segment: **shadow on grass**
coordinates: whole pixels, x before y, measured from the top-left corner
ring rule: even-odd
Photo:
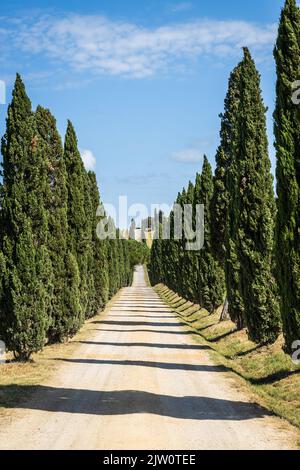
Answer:
[[[239,330],[236,329],[234,329],[213,338],[208,338],[206,339],[210,342],[215,343],[235,333]]]
[[[283,370],[276,372],[264,377],[258,378],[250,378],[248,379],[252,384],[257,385],[266,385],[271,384],[284,379],[287,378],[300,374],[300,369],[292,371]]]
[[[256,346],[250,349],[237,353],[230,355],[224,355],[225,358],[228,359],[234,360],[236,358],[244,357],[251,354],[251,353],[255,352],[264,347],[265,346],[259,345]]]
[[[216,325],[215,323],[212,323],[204,327],[198,328],[197,327],[197,331],[202,332]]]

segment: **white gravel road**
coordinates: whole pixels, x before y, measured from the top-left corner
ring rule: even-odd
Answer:
[[[123,289],[107,313],[94,322],[88,339],[78,345],[70,360],[62,360],[58,370],[47,383],[41,385],[31,399],[10,412],[9,420],[0,421],[0,449],[148,449],[152,450],[167,449],[292,449],[296,434],[285,423],[254,404],[233,384],[235,380],[230,373],[215,366],[209,358],[206,348],[195,342],[188,330],[145,282],[143,268],[138,266],[135,274],[133,287]]]

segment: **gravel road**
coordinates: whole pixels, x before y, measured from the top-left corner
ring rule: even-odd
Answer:
[[[235,378],[223,368],[215,366],[209,357],[207,346],[196,343],[188,330],[145,282],[143,267],[137,267],[135,273],[133,286],[122,290],[108,311],[94,322],[88,338],[80,343],[71,357],[67,359],[56,358],[62,363],[49,381],[41,385],[29,401],[10,411],[9,418],[0,423],[0,449],[153,449],[293,449],[296,433],[284,421],[272,416],[265,410],[252,403],[245,393],[240,392]]]

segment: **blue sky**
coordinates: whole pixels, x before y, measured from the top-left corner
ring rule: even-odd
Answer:
[[[38,104],[49,107],[57,119],[60,132],[64,133],[67,119],[71,119],[76,128],[80,147],[88,165],[95,169],[103,201],[116,204],[119,195],[128,195],[129,203],[172,203],[177,193],[201,168],[201,156],[206,153],[212,164],[219,139],[219,115],[222,111],[229,73],[240,59],[242,46],[249,46],[262,76],[262,85],[265,102],[269,108],[268,121],[271,157],[274,162],[274,152],[272,146],[272,111],[274,107],[275,72],[272,54],[278,20],[283,0],[255,0],[244,2],[233,0],[210,0],[172,1],[155,0],[41,1],[27,0],[25,10],[23,1],[11,1],[1,6],[0,43],[0,78],[8,84],[8,100],[16,71],[21,72],[34,107]],[[0,106],[1,135],[4,131],[6,107]]]

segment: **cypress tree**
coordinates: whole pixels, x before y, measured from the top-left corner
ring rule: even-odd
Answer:
[[[180,276],[179,258],[180,254],[181,240],[175,239],[175,224],[177,221],[175,218],[174,207],[169,216],[170,232],[170,240],[165,242],[164,254],[165,258],[164,262],[164,272],[167,285],[174,291],[177,291],[178,287],[178,279]],[[180,204],[181,199],[181,195],[179,192],[175,203]]]
[[[240,98],[241,62],[233,71],[230,76],[224,115],[227,122],[228,118],[228,127],[226,122],[226,126],[229,130],[228,140],[229,144],[228,151],[228,163],[226,163],[226,172],[224,176],[224,189],[227,193],[224,200],[228,203],[228,207],[225,211],[225,270],[226,288],[228,304],[228,312],[232,321],[236,323],[238,329],[242,329],[245,325],[244,316],[244,304],[240,287],[240,265],[237,252],[237,228],[236,226],[239,215],[235,213],[237,205],[236,200],[237,191],[236,186],[238,178],[237,171],[237,163],[236,158],[239,134],[238,125],[238,118]],[[212,213],[214,217],[218,216],[213,209]],[[217,228],[216,226],[214,234]]]
[[[130,226],[129,231],[129,239],[134,240],[135,240],[135,236],[136,224],[134,219],[132,217]]]
[[[165,284],[171,288],[172,285],[174,285],[174,264],[172,261],[173,252],[172,250],[174,239],[174,213],[172,210],[167,221],[169,225],[170,229],[170,233],[169,240],[164,240],[162,246],[162,257],[163,255],[162,263],[164,263],[164,272]]]
[[[116,237],[115,239],[111,239],[107,240],[108,246],[108,262],[109,294],[109,298],[112,298],[117,292],[119,288],[120,284],[119,260],[118,245],[118,241]],[[109,225],[114,227],[114,223],[109,216]]]
[[[199,304],[210,312],[211,312],[222,303],[224,295],[224,277],[223,272],[220,266],[213,256],[211,248],[211,241],[210,228],[211,224],[210,215],[210,206],[213,193],[213,178],[211,166],[206,156],[204,156],[204,160],[201,178],[200,190],[198,194],[199,202],[204,205],[204,245],[199,256],[199,275],[198,279],[199,293]]]
[[[124,286],[130,286],[132,283],[132,272],[131,268],[130,259],[129,244],[127,240],[121,240],[123,247],[124,260],[125,272]]]
[[[69,303],[68,300],[72,296],[69,291],[76,292],[76,286],[69,284],[72,274],[68,273],[67,269],[70,265],[67,249],[68,224],[67,219],[67,205],[66,172],[63,155],[63,149],[60,136],[57,130],[55,117],[48,110],[38,106],[35,114],[35,118],[38,134],[44,145],[44,161],[46,166],[47,178],[47,182],[44,195],[46,208],[48,213],[48,219],[49,235],[47,244],[52,266],[53,274],[53,295],[51,305],[51,322],[48,334],[49,342],[61,342],[76,331],[77,326],[78,310],[73,311],[74,302]],[[75,320],[73,324],[72,317]]]
[[[30,102],[25,90],[21,77],[17,75],[11,104],[9,105],[5,136],[2,140],[3,167],[2,208],[1,220],[2,224],[1,245],[2,257],[5,261],[6,274],[2,285],[1,314],[2,336],[9,349],[13,351],[16,357],[26,361],[32,353],[41,349],[45,343],[51,306],[52,294],[52,270],[47,246],[48,238],[48,217],[44,199],[46,180],[45,164],[43,159],[44,151],[43,143],[39,141]]]
[[[162,282],[163,282],[162,269],[162,240],[158,238],[154,239],[151,250],[150,261],[150,266],[149,275],[152,286]]]
[[[68,121],[67,129],[65,138],[64,149],[64,159],[67,176],[67,206],[68,230],[67,245],[68,249],[77,262],[80,276],[80,297],[79,301],[80,307],[80,318],[78,318],[78,324],[82,323],[88,307],[87,264],[87,223],[85,209],[85,200],[86,190],[85,171],[78,147],[76,134],[72,123]],[[73,262],[70,264],[73,266]]]
[[[180,296],[184,296],[184,280],[182,274],[182,269],[185,251],[185,242],[186,244],[184,229],[184,206],[187,201],[187,192],[185,188],[183,188],[180,194],[178,199],[178,203],[182,209],[182,235],[180,240],[178,240],[177,247],[178,248],[177,253],[177,270],[176,274],[177,284],[176,292],[180,293]],[[164,266],[163,264],[161,270]]]
[[[90,182],[90,195],[92,203],[92,233],[93,255],[94,259],[93,268],[93,273],[96,299],[96,303],[95,307],[98,309],[103,309],[108,301],[109,291],[107,248],[108,240],[101,240],[97,237],[96,230],[98,222],[97,210],[100,205],[100,196],[95,173],[90,171],[88,175]]]
[[[216,168],[214,178],[214,190],[211,205],[211,247],[214,256],[219,263],[226,274],[226,283],[228,295],[230,296],[230,306],[226,298],[220,320],[225,319],[229,307],[231,319],[237,323],[240,328],[243,326],[243,311],[242,302],[237,288],[238,284],[238,265],[235,260],[233,240],[229,244],[230,235],[229,218],[232,214],[228,212],[230,204],[230,189],[228,186],[230,179],[229,172],[234,159],[234,147],[237,136],[236,131],[237,112],[239,101],[239,67],[236,67],[230,76],[229,80],[228,89],[224,103],[224,111],[221,115],[220,144],[217,151],[216,158]],[[226,244],[227,246],[227,255],[226,252]]]
[[[233,158],[233,142],[235,138],[235,134],[237,114],[239,99],[238,82],[239,84],[239,69],[238,67],[231,73],[229,81],[228,89],[224,103],[224,111],[220,116],[221,120],[220,139],[220,144],[217,151],[216,158],[216,168],[214,178],[214,190],[211,205],[211,235],[212,249],[215,256],[223,267],[225,267],[226,251],[226,227],[228,219],[228,209],[230,196],[227,184],[228,171],[231,165]]]
[[[274,127],[277,162],[276,174],[277,178],[277,198],[276,253],[277,276],[281,297],[281,310],[286,351],[292,352],[292,343],[300,338],[300,215],[299,187],[300,183],[300,142],[299,127],[300,107],[292,101],[293,89],[293,83],[299,79],[300,75],[300,12],[295,0],[287,0],[281,14],[277,43],[274,52],[277,67],[276,104],[274,115]]]
[[[154,219],[155,233],[155,238],[152,245],[150,257],[150,281],[152,285],[156,285],[156,284],[165,282],[165,278],[164,271],[165,273],[164,258],[164,246],[162,238],[162,220],[163,216],[160,211],[158,215],[155,209]]]
[[[244,306],[244,313],[250,339],[258,343],[272,343],[277,339],[279,332],[279,315],[278,300],[276,294],[276,286],[273,275],[273,251],[275,203],[273,189],[273,179],[270,172],[271,166],[268,154],[268,143],[267,139],[265,110],[260,89],[260,77],[253,60],[248,49],[244,47],[244,57],[241,68],[240,94],[238,132],[239,137],[237,147],[236,159],[237,173],[236,195],[235,200],[236,205],[234,213],[236,219],[235,224],[237,236],[237,252],[240,265],[240,285]]]
[[[124,254],[122,241],[120,238],[120,232],[118,228],[117,233],[117,253],[118,257],[117,261],[119,269],[119,282],[118,287],[119,289],[125,286],[125,273]]]
[[[199,260],[201,255],[201,251],[197,251],[193,253],[192,264],[192,276],[191,280],[192,288],[192,300],[195,304],[200,302],[199,291]],[[196,175],[194,188],[193,209],[193,229],[196,230],[196,206],[202,204],[201,199],[201,174],[197,173]]]
[[[15,250],[13,267],[10,269],[4,285],[4,303],[3,338],[8,349],[13,351],[16,358],[20,360],[28,360],[33,352],[36,352],[42,349],[45,343],[49,320],[47,309],[48,305],[47,291],[44,284],[46,276],[43,278],[42,273],[46,272],[44,262],[47,258],[44,256],[43,249],[36,250],[30,220],[25,218],[23,227],[15,244],[14,249]]]
[[[182,265],[181,270],[181,274],[183,282],[183,296],[187,299],[193,301],[193,286],[192,282],[193,274],[193,260],[195,255],[195,251],[190,251],[186,249],[186,243],[190,241],[185,238],[183,241],[184,242],[183,253]],[[191,221],[185,220],[185,225],[188,232],[192,232],[193,228],[193,216],[194,194],[194,186],[192,182],[189,182],[188,188],[186,194],[186,204],[191,206]]]
[[[92,198],[93,198],[90,185],[90,179],[85,169],[83,167],[84,193],[84,214],[86,222],[85,229],[83,250],[84,249],[85,272],[86,286],[86,300],[85,317],[90,318],[97,313],[98,307],[98,302],[95,284],[94,273],[95,254],[94,249],[93,231],[94,225],[94,210]]]

